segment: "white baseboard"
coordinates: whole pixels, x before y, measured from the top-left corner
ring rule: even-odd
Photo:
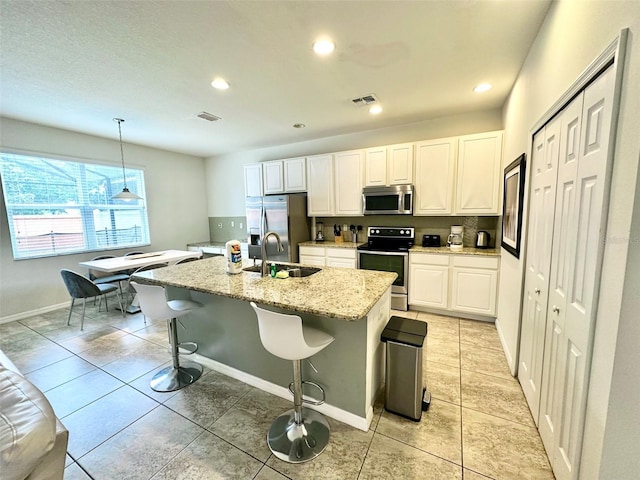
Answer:
[[[515,361],[509,349],[501,329],[501,325],[498,318],[496,318],[495,325],[507,362],[510,372],[515,378],[517,371]]]
[[[0,324],[2,324],[24,319],[37,315],[68,307],[70,304],[69,300],[66,302],[37,309],[3,317],[0,317]]]
[[[292,401],[292,396],[288,388],[277,385],[260,378],[198,354],[193,355],[195,361],[213,370],[238,380],[284,399]],[[373,415],[373,408],[370,406],[367,410],[366,417],[361,417],[326,403],[317,406],[306,404],[305,407],[313,409],[327,416],[364,431],[368,431]]]

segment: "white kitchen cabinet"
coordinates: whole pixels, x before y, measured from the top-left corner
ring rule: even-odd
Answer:
[[[353,151],[339,152],[334,154],[335,208],[334,214],[337,216],[358,216],[363,215],[362,210],[362,191],[364,179],[364,157],[362,149]],[[311,177],[315,181],[315,178]]]
[[[388,146],[387,149],[388,180],[389,185],[400,184],[409,184],[413,183],[414,155],[414,144],[411,143]]]
[[[304,265],[321,266],[325,266],[325,247],[309,246],[299,246],[299,263]]]
[[[494,257],[470,256],[454,256],[452,257],[451,282],[451,310],[495,317],[496,307],[499,259]]]
[[[365,150],[365,175],[364,186],[381,186],[399,184],[409,184],[413,183],[414,158],[414,143],[386,146],[370,148]]]
[[[301,157],[299,158],[293,158],[284,160],[284,191],[287,193],[302,192],[307,192],[306,171],[306,157]]]
[[[307,204],[308,216],[330,216],[334,215],[334,185],[333,154],[324,154],[307,157]]]
[[[279,194],[284,193],[284,162],[281,160],[271,161],[263,162],[263,190],[265,195],[270,194]]]
[[[497,289],[499,258],[491,256],[437,254],[419,253],[410,253],[408,303],[413,306],[424,307],[483,316],[495,317],[496,312]]]
[[[446,138],[444,139],[420,142],[416,144],[415,175],[415,188],[414,215],[453,215],[453,201],[455,185],[456,146],[457,138]]]
[[[306,265],[325,266],[343,268],[357,268],[357,254],[355,248],[328,247],[310,246],[299,246],[299,262]]]
[[[383,186],[387,185],[387,146],[370,148],[365,150],[365,186]]]
[[[455,213],[462,215],[499,215],[501,184],[501,178],[500,174],[502,154],[502,143],[503,135],[502,131],[484,133],[459,137],[458,144],[458,151]]]
[[[263,196],[263,185],[262,164],[259,163],[244,165],[244,178],[245,196],[250,197]]]
[[[325,263],[326,266],[343,268],[350,268],[354,269],[357,268],[356,250],[351,248],[335,248],[327,247],[325,250],[326,254]]]
[[[409,278],[408,301],[409,305],[428,307],[442,309],[448,309],[449,273],[449,255],[414,253],[410,254]]]

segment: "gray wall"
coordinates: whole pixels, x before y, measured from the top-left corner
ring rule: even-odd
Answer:
[[[186,249],[186,244],[209,238],[209,232],[206,205],[206,188],[204,159],[130,144],[125,144],[125,164],[144,168],[151,241],[151,246],[141,249],[147,251],[170,249]],[[69,297],[59,275],[60,268],[67,268],[84,273],[77,262],[88,260],[96,255],[91,253],[14,261],[11,246],[4,201],[0,213],[0,321],[11,319],[25,312],[34,312],[67,302]],[[81,159],[120,164],[120,153],[118,141],[68,131],[9,119],[0,118],[0,145],[4,148],[34,153],[51,154]],[[113,250],[113,254],[119,255],[126,251]]]

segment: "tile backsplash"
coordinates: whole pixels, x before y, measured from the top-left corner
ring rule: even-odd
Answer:
[[[415,228],[416,244],[421,244],[423,234],[440,234],[442,244],[445,244],[451,225],[464,225],[464,245],[470,247],[474,246],[477,231],[482,230],[489,232],[491,239],[490,246],[495,247],[497,238],[497,231],[500,227],[500,217],[494,216],[466,217],[462,216],[450,217],[434,217],[391,215],[350,217],[317,217],[315,222],[323,222],[323,229],[326,240],[330,241],[334,239],[333,228],[334,224],[345,225],[362,225],[363,229],[358,235],[358,243],[367,241],[366,232],[368,226],[406,226]],[[245,216],[237,217],[209,217],[210,242],[225,242],[232,239],[246,241],[247,236]],[[345,236],[345,241],[351,241],[351,234],[348,230]]]
[[[451,217],[435,217],[417,216],[387,215],[382,216],[374,215],[359,217],[317,217],[316,222],[323,222],[323,231],[327,240],[334,240],[333,224],[362,225],[363,229],[358,235],[358,243],[367,241],[366,231],[368,226],[390,226],[399,227],[406,226],[415,228],[416,245],[421,244],[423,234],[438,234],[441,238],[441,244],[445,244],[452,225],[464,225],[463,245],[470,247],[475,246],[476,233],[480,230],[487,231],[491,237],[490,246],[495,246],[497,232],[500,217],[496,216],[468,217],[461,216]],[[351,241],[351,235],[348,231],[345,240]]]

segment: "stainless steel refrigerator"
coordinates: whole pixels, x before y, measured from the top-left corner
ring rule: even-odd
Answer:
[[[271,235],[267,242],[267,257],[269,261],[276,261],[297,263],[299,258],[298,253],[298,243],[310,240],[310,221],[307,215],[307,194],[285,194],[283,195],[272,195],[261,197],[249,197],[245,198],[246,208],[246,219],[249,248],[249,258],[261,259],[261,242],[264,235],[271,230],[279,235],[284,248],[284,252],[278,252],[276,239]]]

